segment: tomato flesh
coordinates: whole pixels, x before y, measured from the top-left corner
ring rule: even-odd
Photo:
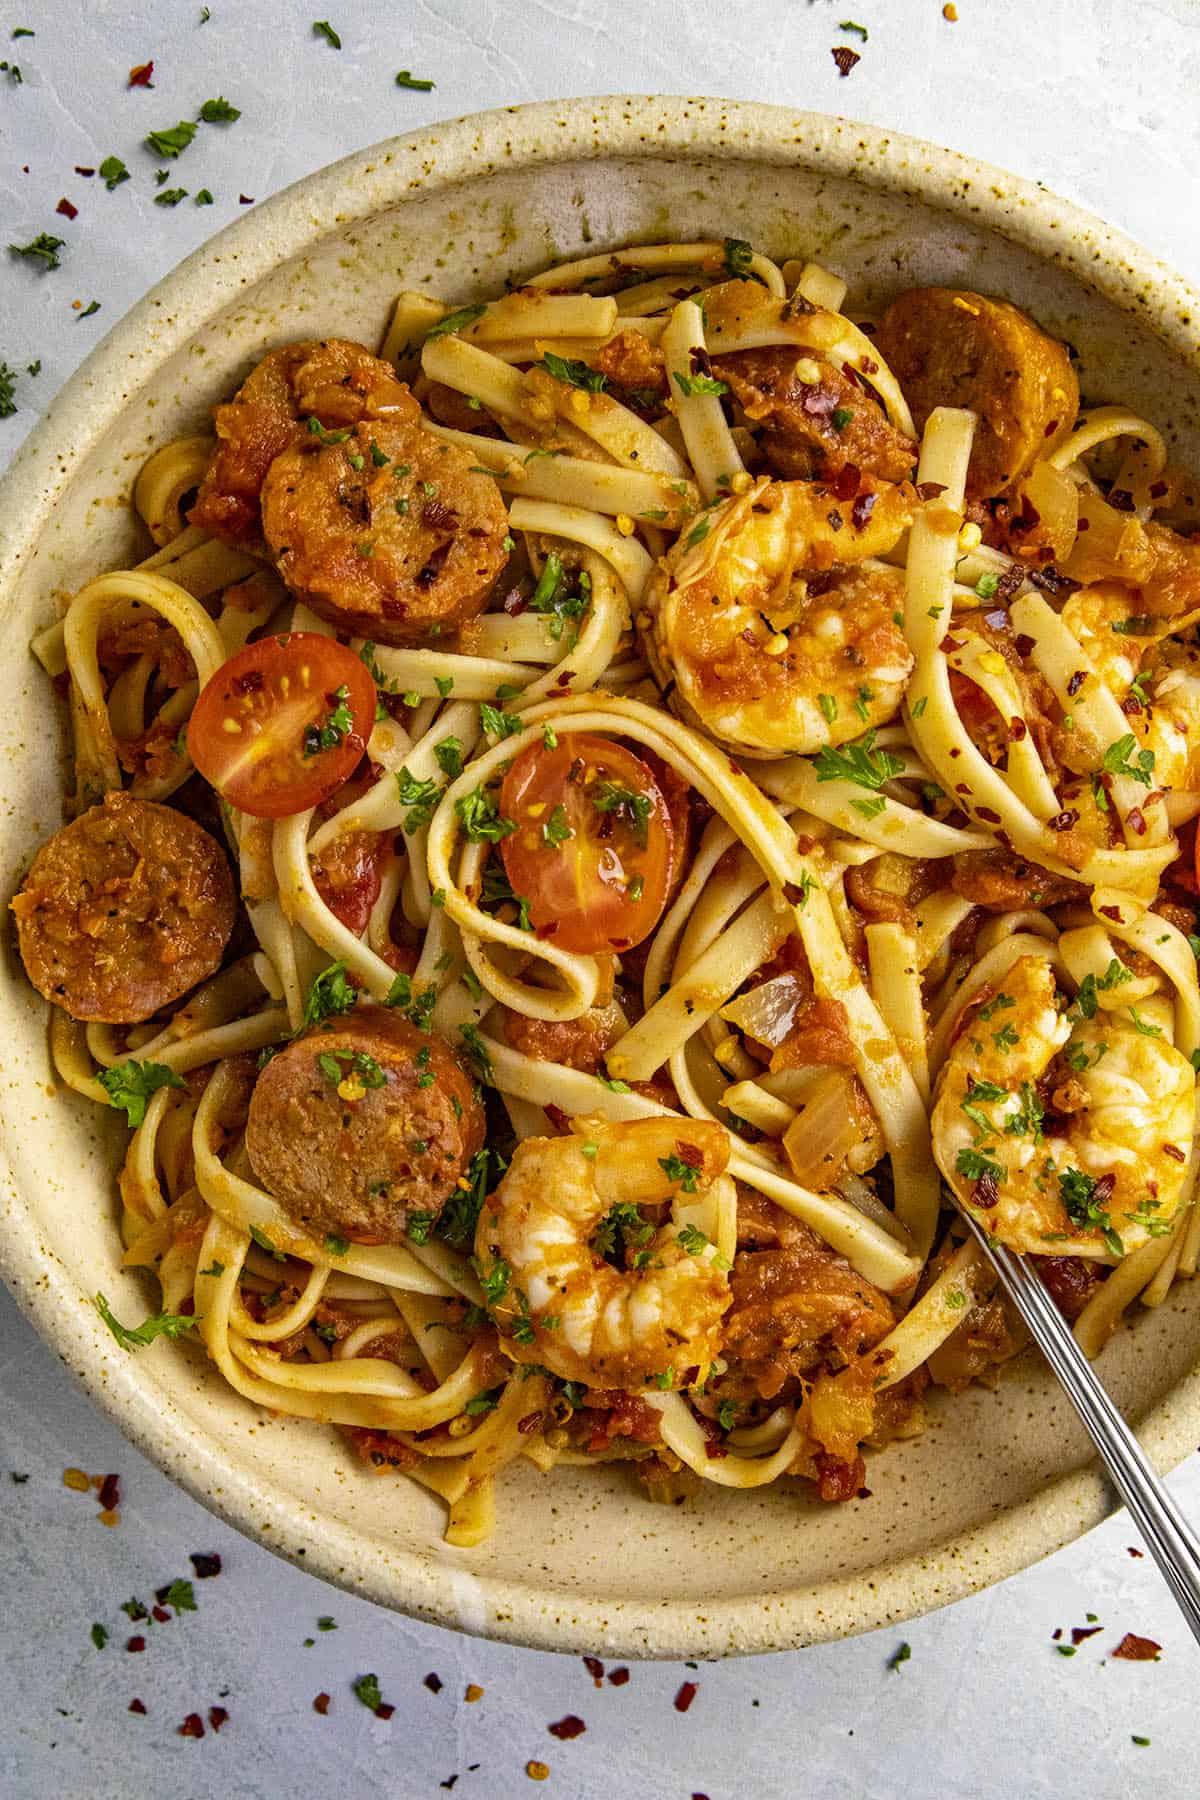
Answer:
[[[360,761],[375,717],[376,689],[371,675],[353,651],[318,632],[299,632],[273,636],[248,644],[222,665],[200,693],[188,725],[188,751],[197,769],[231,806],[255,816],[279,819],[320,804],[340,787]]]
[[[534,743],[518,756],[502,783],[500,805],[503,816],[515,823],[517,829],[501,841],[500,851],[513,893],[526,901],[535,931],[561,948],[580,954],[620,953],[643,941],[654,929],[665,907],[673,859],[674,833],[668,808],[652,771],[641,759],[614,741],[587,735],[564,735],[552,750]]]

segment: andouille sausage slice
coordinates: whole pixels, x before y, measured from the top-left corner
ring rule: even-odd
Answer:
[[[296,440],[312,434],[307,420],[315,419],[324,432],[337,432],[361,422],[384,418],[407,400],[407,390],[397,379],[395,370],[360,344],[334,338],[286,345],[268,354],[249,375],[231,402],[214,409],[216,446],[188,519],[223,540],[252,549],[261,549],[260,494],[264,478],[274,459]]]
[[[1045,333],[1014,305],[969,291],[935,287],[907,291],[892,302],[880,321],[874,341],[898,380],[920,431],[936,406],[967,407],[979,415],[967,483],[968,495],[979,500],[1011,490],[1039,457],[1048,454],[1073,428],[1079,405],[1078,383],[1065,346]]]
[[[49,1000],[77,1019],[113,1023],[139,1023],[170,1005],[219,968],[234,923],[236,891],[228,860],[217,842],[194,820],[172,808],[116,791],[61,830],[40,849],[13,904],[23,962],[32,984]]]
[[[473,1083],[445,1041],[385,1007],[363,1004],[348,1015],[310,1029],[271,1059],[258,1077],[249,1110],[245,1145],[257,1179],[278,1199],[298,1225],[316,1236],[331,1234],[363,1243],[401,1242],[412,1214],[438,1215],[485,1138],[485,1117]]]
[[[262,487],[263,531],[278,570],[291,591],[339,628],[386,644],[403,645],[448,636],[479,613],[509,554],[508,519],[503,499],[490,475],[478,473],[461,447],[440,442],[422,429],[417,402],[405,390],[404,403],[383,420],[359,425],[338,445],[300,439],[273,461]]]

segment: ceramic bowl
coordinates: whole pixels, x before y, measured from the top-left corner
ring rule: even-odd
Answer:
[[[871,303],[915,283],[954,283],[1008,296],[1077,348],[1086,397],[1128,401],[1168,428],[1178,455],[1200,465],[1199,298],[1143,250],[1046,191],[947,151],[843,120],[711,99],[622,97],[530,106],[460,119],[353,155],[259,206],[187,260],[119,324],[64,389],[7,474],[1,503],[0,596],[8,652],[0,669],[0,869],[10,894],[36,846],[60,824],[63,719],[25,644],[62,592],[141,553],[127,497],[145,455],[174,435],[196,431],[267,347],[328,333],[377,343],[398,288],[422,288],[463,303],[557,260],[634,240],[746,237],[775,256],[816,257],[848,278],[853,296]],[[622,1471],[512,1469],[500,1485],[496,1536],[473,1552],[443,1545],[441,1505],[411,1483],[365,1473],[335,1431],[258,1414],[195,1355],[167,1342],[134,1356],[117,1348],[90,1303],[98,1287],[131,1319],[157,1305],[146,1277],[119,1273],[113,1179],[123,1136],[119,1121],[52,1085],[43,1005],[24,981],[9,933],[4,935],[0,1249],[5,1276],[39,1331],[134,1442],[204,1503],[269,1547],[390,1607],[468,1631],[546,1647],[636,1656],[709,1656],[798,1646],[917,1615],[1023,1568],[1098,1522],[1110,1502],[1067,1401],[1029,1358],[1009,1370],[997,1389],[934,1398],[928,1432],[870,1460],[867,1498],[824,1508],[789,1490],[734,1494],[715,1487],[679,1508],[649,1505]],[[1171,1465],[1198,1441],[1200,1313],[1186,1284],[1158,1312],[1139,1311],[1104,1354],[1103,1375],[1160,1462]]]

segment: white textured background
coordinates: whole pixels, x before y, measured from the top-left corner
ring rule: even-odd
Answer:
[[[800,1653],[718,1665],[633,1665],[628,1684],[598,1692],[580,1661],[468,1640],[403,1620],[323,1586],[226,1529],[169,1484],[91,1409],[4,1296],[0,1303],[0,1795],[111,1800],[353,1795],[503,1800],[540,1791],[570,1800],[857,1796],[870,1800],[951,1793],[961,1800],[1197,1794],[1196,1651],[1123,1515],[1026,1576],[904,1629]],[[450,115],[533,99],[613,91],[703,92],[836,111],[936,140],[1037,178],[1125,228],[1194,279],[1199,278],[1200,6],[1183,0],[958,0],[960,21],[945,22],[939,0],[512,0],[313,0],[343,36],[339,53],[312,33],[309,9],[271,0],[212,0],[208,23],[193,0],[144,0],[138,9],[101,0],[7,0],[0,25],[0,58],[19,63],[21,84],[0,71],[0,214],[6,243],[49,231],[68,240],[61,270],[44,275],[14,257],[0,262],[0,359],[43,369],[18,381],[19,414],[0,423],[0,459],[6,458],[80,359],[146,288],[241,208],[349,150]],[[220,93],[243,110],[236,126],[204,128],[167,184],[212,190],[213,207],[153,205],[155,159],[139,143]],[[154,1628],[144,1655],[127,1654],[121,1602],[190,1572],[188,1552],[219,1550],[223,1575],[196,1585],[198,1612]],[[105,1530],[93,1499],[62,1487],[65,1465],[122,1475],[121,1526]],[[1106,1654],[1127,1629],[1163,1643],[1159,1664],[1113,1663]],[[374,1670],[396,1715],[381,1724],[353,1698],[352,1679]],[[117,153],[133,176],[112,194],[72,171]],[[179,1738],[182,1718],[217,1703],[230,1712],[220,1737]],[[1051,1638],[1092,1615],[1104,1626],[1068,1660]],[[1173,1485],[1200,1512],[1200,1466],[1193,1457]],[[570,1711],[586,1721],[585,1735],[561,1744],[545,1728]],[[128,70],[153,57],[154,90],[127,90]],[[842,43],[863,53],[843,82],[828,52]],[[395,88],[398,68],[437,81],[429,95]],[[671,1705],[685,1678],[699,1685],[686,1716]],[[869,28],[867,44],[837,28],[850,15]],[[541,1789],[524,1772],[531,1757],[551,1766]],[[89,1641],[94,1619],[113,1633],[103,1652]],[[61,195],[80,208],[75,222],[54,215]],[[891,1672],[887,1661],[904,1640],[912,1658]],[[327,1718],[311,1710],[319,1690],[333,1696]],[[434,1670],[445,1684],[435,1697],[422,1682]]]

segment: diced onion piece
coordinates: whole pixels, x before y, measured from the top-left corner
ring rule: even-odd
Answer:
[[[1035,464],[1021,485],[1021,492],[1039,516],[1041,531],[1053,552],[1055,561],[1061,565],[1069,557],[1076,542],[1080,505],[1080,489],[1067,473],[1045,460]]]
[[[787,973],[769,980],[741,995],[721,1009],[720,1017],[763,1045],[774,1048],[786,1038],[806,994],[803,986],[794,974]]]
[[[1086,488],[1079,491],[1078,532],[1071,554],[1062,566],[1068,577],[1086,584],[1110,579],[1139,584],[1149,579],[1153,571],[1154,555],[1142,523],[1133,513],[1121,512],[1110,506],[1097,491]]]
[[[783,1136],[783,1146],[796,1179],[801,1185],[820,1191],[827,1188],[840,1171],[845,1158],[860,1140],[862,1133],[851,1071],[839,1066],[824,1070],[807,1092],[795,1118]]]

